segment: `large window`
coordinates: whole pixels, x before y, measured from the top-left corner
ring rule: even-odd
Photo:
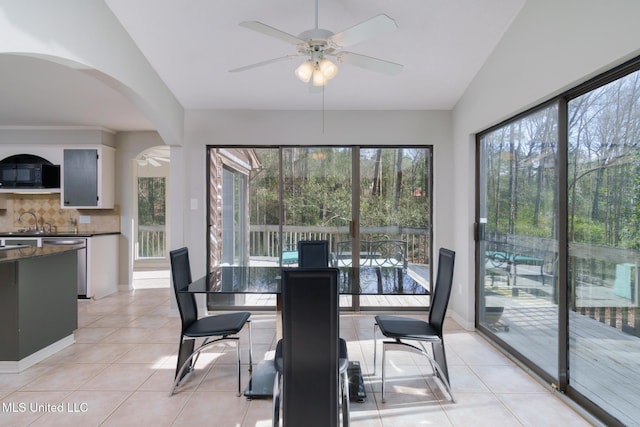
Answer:
[[[639,301],[640,226],[640,59],[624,65],[544,105],[478,135],[478,283],[477,326],[551,383],[590,410],[608,425],[637,425],[640,409],[637,403],[637,385],[640,381],[640,317]]]
[[[298,266],[297,243],[302,240],[328,240],[333,266],[358,265],[360,255],[371,261],[370,253],[392,258],[400,269],[426,288],[430,289],[431,221],[431,150],[427,147],[331,147],[209,147],[209,268],[225,264],[247,266]],[[345,296],[341,296],[341,306],[347,309],[386,308],[426,310],[430,304],[427,296],[399,296],[392,298]],[[230,298],[217,298],[221,305],[238,304],[259,307],[275,307],[275,298],[249,295]],[[354,244],[366,249],[353,252]]]

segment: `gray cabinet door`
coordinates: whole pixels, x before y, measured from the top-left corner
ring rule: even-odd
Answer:
[[[64,149],[64,206],[97,206],[98,202],[98,152],[94,149]]]

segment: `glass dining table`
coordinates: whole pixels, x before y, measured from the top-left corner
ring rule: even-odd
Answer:
[[[262,266],[217,266],[210,273],[195,280],[187,286],[177,292],[220,294],[279,294],[281,289],[282,268],[296,268],[294,267]],[[416,279],[404,269],[395,267],[339,267],[339,293],[345,295],[430,295],[429,289]]]
[[[279,296],[281,289],[282,270],[296,267],[262,266],[217,266],[209,273],[193,281],[189,285],[177,290],[181,292],[200,294],[275,294]],[[404,268],[378,266],[356,267],[339,267],[339,294],[344,295],[430,295],[430,290]],[[260,361],[253,369],[250,382],[244,394],[248,398],[263,398],[272,396],[275,373],[273,360]],[[365,398],[363,379],[358,368],[350,378],[350,383],[355,385],[351,394],[357,401]],[[278,297],[277,310],[282,306]],[[360,366],[356,361],[353,366]]]

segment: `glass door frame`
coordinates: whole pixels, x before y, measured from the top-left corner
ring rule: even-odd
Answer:
[[[342,147],[351,149],[352,179],[354,184],[351,188],[351,219],[349,231],[353,247],[359,247],[360,241],[359,229],[360,225],[360,198],[361,194],[360,183],[360,150],[364,148],[369,149],[397,149],[402,148],[428,151],[428,166],[426,188],[429,206],[429,225],[427,233],[428,243],[426,248],[427,256],[432,267],[433,243],[433,145],[414,145],[400,146],[396,145],[374,146],[362,146],[340,145]],[[206,158],[210,159],[211,155],[210,151],[218,149],[235,149],[239,150],[262,149],[277,149],[279,158],[279,195],[280,199],[279,214],[280,218],[284,218],[284,184],[283,151],[292,148],[331,148],[332,146],[315,145],[311,146],[280,145],[276,146],[267,146],[253,145],[249,146],[225,145],[208,145]],[[361,306],[361,299],[359,295],[353,295],[351,299],[351,306],[341,306],[342,310],[354,311],[369,310],[382,311],[386,310],[401,311],[428,311],[429,305],[423,307],[409,306],[405,307],[397,306]],[[213,264],[211,243],[208,237],[207,242],[207,271],[211,271]],[[211,220],[210,208],[211,196],[209,187],[207,184],[207,221]],[[207,182],[211,182],[211,174],[215,172],[207,160]],[[429,289],[433,292],[433,269],[429,267]],[[358,266],[360,256],[359,251],[355,251],[353,262]],[[283,225],[281,219],[278,228],[281,243],[283,234]],[[237,307],[218,305],[215,309],[223,310]],[[207,226],[210,231],[214,225],[208,223]],[[264,309],[260,307],[250,307],[254,309]],[[282,257],[279,262],[282,266]]]

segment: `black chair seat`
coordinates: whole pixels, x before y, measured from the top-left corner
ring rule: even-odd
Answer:
[[[236,334],[240,332],[251,315],[249,312],[235,312],[237,313],[222,314],[214,316],[205,317],[197,320],[193,323],[185,330],[184,335],[192,338],[205,337],[211,336],[214,330],[216,335],[224,336]]]
[[[427,322],[412,318],[395,316],[376,316],[375,320],[379,327],[382,334],[388,338],[424,340],[438,339],[438,334],[435,328],[428,323]]]

